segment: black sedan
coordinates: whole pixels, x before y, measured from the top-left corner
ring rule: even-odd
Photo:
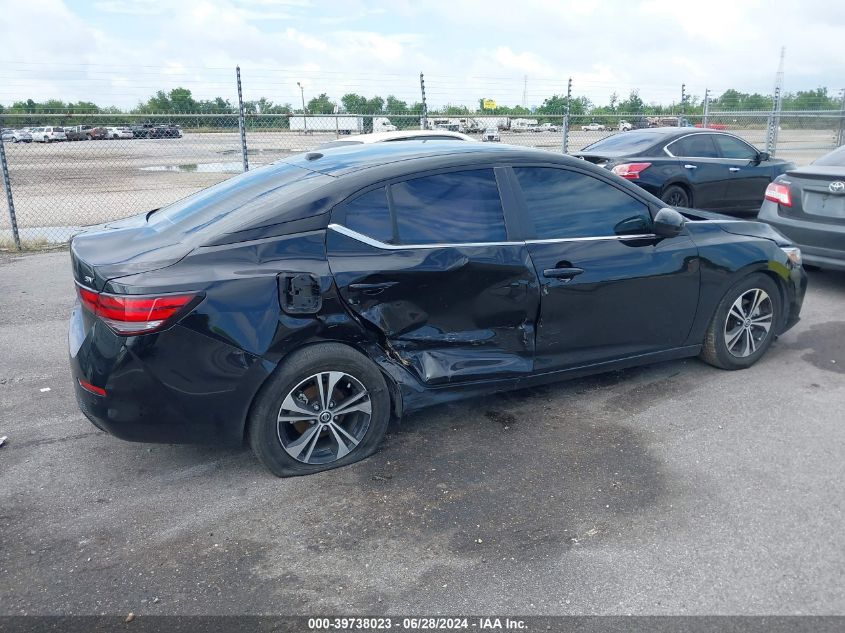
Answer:
[[[670,205],[677,207],[690,207],[732,214],[756,214],[762,202],[767,185],[794,165],[785,161],[772,158],[736,136],[723,132],[670,127],[636,130],[607,137],[585,148],[573,155],[605,168],[633,182]]]
[[[70,254],[79,297],[69,327],[70,361],[80,408],[96,426],[128,441],[249,443],[261,461],[276,475],[307,474],[357,461],[375,451],[391,419],[436,403],[664,360],[700,355],[706,362],[725,369],[744,369],[759,360],[776,336],[797,322],[807,282],[798,249],[769,226],[753,221],[726,221],[706,212],[680,214],[640,188],[594,165],[562,155],[495,144],[411,141],[336,148],[294,156],[228,180],[164,208],[74,237]]]
[[[758,219],[775,227],[801,246],[807,263],[822,268],[845,270],[845,145],[805,167],[789,170],[769,185]]]

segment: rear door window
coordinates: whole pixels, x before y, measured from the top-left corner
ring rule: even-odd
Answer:
[[[650,233],[651,219],[647,206],[631,195],[602,180],[580,172],[554,168],[530,167],[515,167],[514,171],[519,182],[526,205],[528,215],[534,226],[534,238],[542,239],[578,238],[641,234]]]
[[[385,187],[381,187],[362,195],[342,205],[339,210],[344,213],[344,225],[350,229],[367,236],[385,243],[390,243],[394,241],[392,221]]]
[[[709,134],[694,134],[677,140],[669,144],[667,148],[675,157],[701,158],[717,158],[719,155],[712,139],[713,135]]]
[[[390,190],[392,198],[399,244],[426,244],[506,241],[507,237],[502,206],[493,169],[481,169],[455,172],[426,176],[392,184]]]
[[[714,135],[714,140],[721,157],[729,159],[743,159],[752,160],[756,159],[758,152],[748,144],[734,137],[722,134]]]

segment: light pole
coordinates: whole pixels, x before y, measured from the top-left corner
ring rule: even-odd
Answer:
[[[300,89],[301,93],[302,104],[303,114],[303,123],[304,133],[307,134],[307,121],[305,104],[304,95],[304,87],[298,80],[297,85]]]

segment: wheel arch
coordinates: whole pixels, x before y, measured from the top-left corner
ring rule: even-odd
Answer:
[[[660,199],[671,186],[676,186],[684,190],[688,198],[690,207],[694,208],[694,196],[691,185],[683,180],[677,179],[668,182],[664,184],[660,191]]]
[[[315,339],[291,349],[276,361],[274,367],[269,371],[253,395],[245,416],[240,422],[242,426],[241,436],[244,443],[248,443],[249,423],[254,408],[261,395],[268,387],[271,377],[278,372],[290,356],[303,350],[326,344],[342,345],[356,352],[374,364],[385,380],[390,400],[391,418],[396,419],[402,416],[403,410],[402,391],[396,379],[385,368],[385,364],[390,362],[382,349],[373,349],[369,346],[353,343],[346,340],[330,339]]]

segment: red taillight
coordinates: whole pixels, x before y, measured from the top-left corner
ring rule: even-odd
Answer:
[[[100,396],[106,396],[106,390],[100,387],[98,387],[88,382],[78,378],[79,385],[85,390],[93,394]]]
[[[117,295],[99,293],[77,286],[80,300],[83,306],[102,320],[117,333],[125,336],[147,333],[161,328],[169,320],[189,304],[197,295],[192,293],[151,296]]]
[[[789,186],[781,183],[773,182],[768,185],[768,186],[765,192],[765,200],[766,200],[778,203],[782,206],[791,207],[791,195]]]
[[[639,179],[639,174],[646,169],[651,166],[651,163],[645,162],[638,163],[627,163],[614,166],[611,171],[615,174],[624,178],[633,180],[634,179]]]

